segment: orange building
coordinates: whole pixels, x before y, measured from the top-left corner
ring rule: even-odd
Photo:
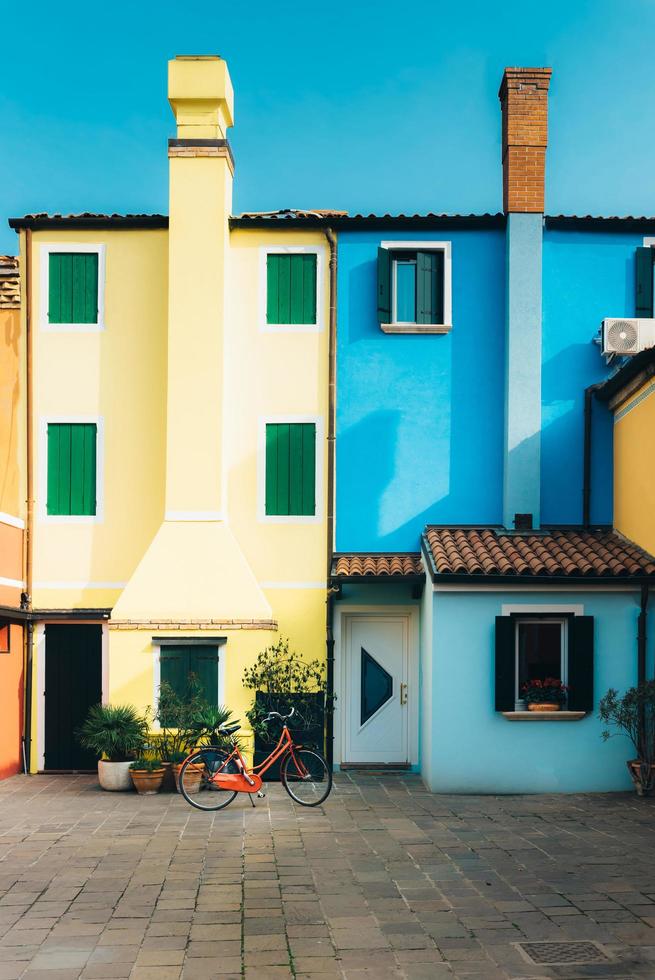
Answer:
[[[0,579],[0,780],[17,772],[22,768],[21,747],[24,670],[24,654],[23,621],[26,615],[21,609],[21,595],[24,591],[23,550],[24,525],[23,512],[25,496],[19,464],[23,428],[19,414],[20,368],[20,285],[18,259],[0,255]]]

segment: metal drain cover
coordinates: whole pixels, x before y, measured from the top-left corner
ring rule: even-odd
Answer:
[[[586,941],[561,942],[557,941],[537,941],[533,942],[513,943],[530,963],[538,965],[564,965],[601,963],[610,962],[610,958],[597,943]]]

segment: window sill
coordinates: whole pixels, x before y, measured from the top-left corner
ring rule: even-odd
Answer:
[[[389,324],[381,324],[380,329],[387,334],[447,334],[451,332],[452,328],[452,324],[425,324],[391,323]]]
[[[539,712],[527,711],[517,711],[501,712],[502,716],[509,721],[518,721],[537,722],[542,721],[565,722],[579,721],[586,716],[587,712],[581,711],[547,711]]]

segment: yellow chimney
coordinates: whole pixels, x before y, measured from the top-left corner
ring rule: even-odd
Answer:
[[[233,126],[234,93],[226,63],[219,56],[179,56],[169,62],[168,83],[168,93],[169,101],[177,122],[177,136],[181,139],[225,139],[229,127]]]

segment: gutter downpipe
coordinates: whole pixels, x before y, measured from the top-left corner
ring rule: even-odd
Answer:
[[[26,491],[27,499],[25,537],[25,570],[26,592],[20,604],[31,613],[32,607],[33,563],[33,441],[32,427],[33,415],[33,335],[31,317],[32,312],[31,281],[32,265],[31,261],[32,233],[30,228],[25,228],[25,311],[26,351]],[[31,616],[25,625],[25,635],[24,668],[25,674],[23,716],[23,756],[26,775],[31,771],[32,739],[31,734],[32,724],[33,652],[34,625]]]
[[[647,670],[646,665],[647,643],[647,613],[649,597],[649,584],[647,580],[641,583],[640,608],[638,619],[637,646],[637,680],[639,685],[646,681]],[[645,707],[642,703],[639,710],[639,728],[638,737],[639,745],[642,745],[646,730],[646,714]]]
[[[328,337],[328,414],[327,437],[327,474],[326,553],[327,564],[326,571],[327,594],[326,602],[326,753],[328,764],[332,769],[334,758],[334,641],[332,620],[335,591],[331,583],[331,573],[334,545],[334,508],[336,384],[337,282],[337,240],[332,227],[325,227],[325,234],[329,247],[329,314]]]
[[[583,455],[582,524],[585,529],[590,527],[591,521],[591,480],[592,418],[593,396],[602,383],[596,383],[587,387],[584,392],[584,426]]]

